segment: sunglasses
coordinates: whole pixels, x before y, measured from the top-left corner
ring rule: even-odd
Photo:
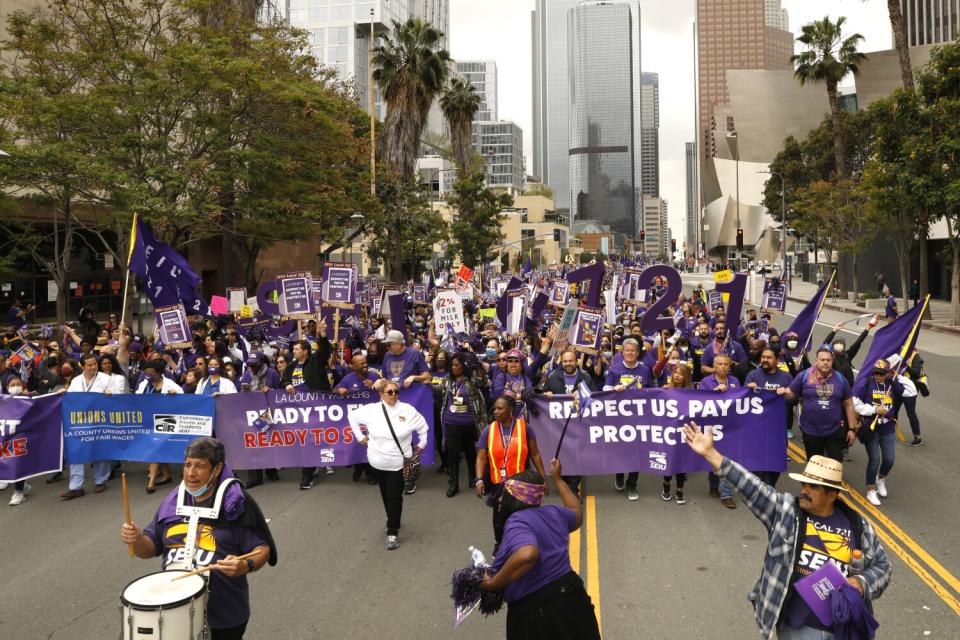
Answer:
[[[386,395],[393,396],[397,396],[399,393],[399,391],[395,389],[390,389],[392,390],[387,390],[383,392]]]
[[[277,360],[276,363],[279,364],[286,364],[286,361],[284,360]]]
[[[509,358],[505,360],[508,362],[520,362],[520,360],[516,358]]]

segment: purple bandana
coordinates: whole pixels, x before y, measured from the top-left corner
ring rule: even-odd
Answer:
[[[505,491],[518,500],[526,504],[534,506],[538,506],[542,504],[545,493],[545,485],[522,482],[514,479],[507,479],[504,485]]]

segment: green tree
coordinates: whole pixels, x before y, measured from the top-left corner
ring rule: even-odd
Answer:
[[[823,82],[826,86],[834,129],[834,148],[837,176],[847,176],[846,160],[844,156],[844,133],[841,120],[838,96],[838,83],[849,73],[856,75],[859,71],[859,65],[866,60],[867,56],[857,50],[857,46],[864,38],[859,32],[844,38],[842,30],[847,18],[841,16],[836,23],[830,21],[829,16],[825,16],[822,20],[813,22],[802,27],[802,35],[796,40],[807,48],[804,52],[791,57],[791,61],[796,65],[795,75],[802,85],[809,81],[816,83]]]
[[[412,18],[402,24],[394,21],[392,34],[375,47],[373,56],[374,78],[379,84],[387,105],[384,133],[379,151],[384,162],[395,170],[402,181],[408,182],[412,179],[422,133],[433,101],[442,91],[449,73],[450,56],[447,50],[441,48],[443,33],[420,18]]]
[[[440,106],[450,127],[454,158],[461,173],[466,173],[470,167],[473,154],[473,119],[480,107],[482,100],[471,84],[461,77],[453,77],[444,92],[440,100]]]
[[[486,261],[492,249],[501,243],[504,237],[501,228],[502,212],[513,205],[512,195],[494,192],[485,186],[484,175],[478,172],[458,178],[448,199],[448,203],[455,213],[451,227],[451,241],[447,249],[448,258],[459,255],[462,263],[473,269]]]

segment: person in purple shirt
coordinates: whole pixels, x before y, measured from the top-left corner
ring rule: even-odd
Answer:
[[[798,374],[788,388],[781,388],[776,391],[791,401],[798,401],[801,406],[799,423],[807,456],[822,455],[841,461],[844,444],[851,445],[855,439],[856,415],[850,386],[843,375],[833,369],[833,354],[828,345],[822,345],[817,352],[814,365]]]
[[[515,418],[524,415],[525,401],[532,395],[534,386],[530,375],[524,365],[525,357],[519,349],[511,349],[506,355],[506,370],[503,375],[492,379],[490,397],[497,398],[507,395],[515,399],[517,403],[514,414]]]
[[[483,578],[480,588],[487,591],[503,591],[508,607],[506,624],[508,640],[538,640],[546,638],[576,638],[580,640],[599,640],[600,634],[594,607],[581,579],[572,569],[569,559],[569,537],[582,525],[582,508],[579,500],[562,479],[562,470],[558,460],[552,460],[550,472],[563,504],[542,506],[545,486],[541,474],[531,470],[526,470],[507,479],[501,499],[503,512],[507,519],[502,543],[493,563],[494,573]]]
[[[748,358],[742,346],[734,340],[728,338],[726,322],[723,320],[718,320],[714,327],[714,334],[713,341],[705,348],[701,361],[701,371],[705,376],[714,373],[714,358],[721,353],[723,353],[730,356],[734,362],[739,362]]]
[[[777,352],[767,346],[761,353],[760,367],[749,372],[746,377],[744,386],[757,391],[764,390],[774,392],[781,388],[789,387],[793,378],[785,371],[779,368]],[[780,472],[760,471],[757,475],[766,483],[775,488]],[[786,413],[786,425],[788,436],[792,437],[790,430],[792,426],[793,411],[792,406],[788,406]]]
[[[721,353],[714,358],[714,373],[704,378],[700,383],[700,390],[722,393],[741,386],[737,378],[731,374],[732,360],[729,355]],[[708,478],[709,493],[711,497],[719,498],[722,505],[729,509],[736,509],[736,504],[733,498],[733,486],[725,480],[721,480],[715,473],[709,472]]]
[[[334,390],[338,394],[344,395],[351,392],[360,391],[373,388],[374,384],[381,378],[379,374],[374,371],[370,370],[367,364],[366,356],[361,353],[355,353],[352,357],[350,363],[350,371],[339,382]]]
[[[415,383],[427,384],[430,380],[430,373],[422,353],[406,346],[403,334],[396,330],[390,330],[383,341],[387,346],[388,350],[383,359],[383,363],[381,368],[383,379],[396,382],[404,388],[408,388]],[[379,386],[374,387],[379,391]]]
[[[630,389],[638,389],[645,388],[651,385],[651,373],[647,366],[639,362],[640,352],[639,342],[633,338],[628,338],[623,341],[622,354],[622,360],[618,362],[612,362],[605,377],[603,390],[620,392]],[[639,501],[639,495],[636,489],[639,472],[630,472],[625,481],[624,473],[615,474],[615,489],[620,492],[627,488],[627,499],[631,501]]]
[[[274,369],[269,366],[265,355],[261,353],[251,353],[247,359],[247,366],[240,380],[241,391],[264,391],[280,388],[280,374]]]
[[[897,318],[899,314],[896,299],[890,290],[886,290],[887,295],[885,311],[885,317],[888,324]]]

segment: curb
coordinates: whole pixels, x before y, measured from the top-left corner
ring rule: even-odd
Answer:
[[[960,327],[951,325],[939,324],[926,320],[921,322],[921,327],[924,329],[951,335],[960,336]],[[858,313],[866,311],[859,307],[853,309],[834,303],[826,302],[823,307],[836,311],[848,313]],[[802,304],[806,304],[809,300],[788,296],[788,300],[794,302]]]

